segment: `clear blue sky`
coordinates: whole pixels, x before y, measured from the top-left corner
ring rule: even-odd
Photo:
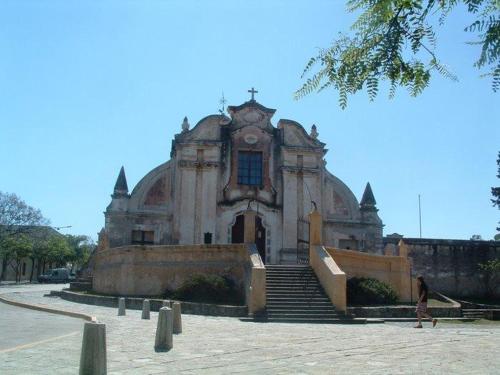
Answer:
[[[347,30],[354,17],[345,12],[345,1],[45,1],[3,0],[0,4],[0,191],[17,193],[30,205],[40,208],[55,226],[73,225],[65,233],[86,234],[94,237],[104,224],[103,210],[107,207],[120,166],[125,166],[130,190],[148,171],[168,159],[173,135],[179,132],[184,115],[194,124],[206,115],[217,112],[222,90],[231,105],[238,105],[249,99],[247,91],[252,86],[258,89],[257,100],[265,106],[277,109],[274,119],[287,118],[296,120],[309,129],[314,122],[329,151],[326,157],[328,169],[345,182],[360,199],[367,180],[371,183],[387,234],[397,232],[409,237],[418,236],[418,193],[422,196],[423,237],[467,239],[475,233],[491,240],[500,217],[500,212],[490,204],[490,186],[498,186],[496,156],[500,148],[500,96],[491,92],[490,81],[481,78],[472,65],[478,50],[464,43],[472,38],[462,30],[469,20],[459,8],[439,31],[438,53],[460,80],[458,84],[435,75],[429,88],[419,98],[412,98],[403,90],[391,101],[383,91],[372,104],[363,93],[352,98],[346,111],[339,109],[335,90],[313,95],[299,101],[293,101],[293,92],[301,85],[300,74],[307,60],[321,47],[327,47],[338,32]]]

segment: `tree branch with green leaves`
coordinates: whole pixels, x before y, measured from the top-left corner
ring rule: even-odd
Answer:
[[[465,4],[469,13],[476,18],[464,31],[476,34],[477,40],[469,43],[482,45],[481,53],[474,65],[479,69],[487,69],[483,75],[492,78],[492,89],[496,92],[500,87],[500,0],[348,0],[347,7],[349,12],[362,12],[351,27],[350,35],[340,34],[330,47],[322,50],[307,63],[301,77],[307,81],[295,93],[295,98],[299,99],[313,92],[333,88],[339,92],[339,103],[342,109],[346,108],[348,96],[365,89],[371,101],[378,95],[380,81],[386,81],[390,84],[389,97],[394,97],[397,87],[406,87],[412,96],[418,96],[428,85],[432,74],[436,72],[454,81],[459,80],[439,59],[436,53],[436,37],[432,18],[439,14],[438,24],[445,22],[446,16],[461,3]]]

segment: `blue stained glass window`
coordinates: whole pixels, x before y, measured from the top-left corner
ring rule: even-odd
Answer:
[[[238,184],[245,185],[262,186],[262,152],[255,152],[239,151],[238,154]]]

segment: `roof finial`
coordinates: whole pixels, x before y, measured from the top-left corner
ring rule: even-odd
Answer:
[[[378,211],[376,207],[376,202],[369,181],[366,186],[361,200],[360,205],[361,210],[366,211]]]
[[[251,101],[255,101],[254,94],[259,92],[253,88],[255,87],[252,87],[251,90],[248,90],[249,93],[251,93]]]
[[[189,130],[190,126],[190,124],[189,124],[187,116],[185,116],[183,120],[182,127],[182,132],[187,132]]]
[[[317,128],[315,124],[313,124],[311,128],[310,135],[313,139],[317,139],[317,138],[319,134],[317,131]]]
[[[114,192],[112,197],[114,198],[126,196],[128,195],[128,187],[124,169],[123,165],[120,170],[119,174],[114,187]]]

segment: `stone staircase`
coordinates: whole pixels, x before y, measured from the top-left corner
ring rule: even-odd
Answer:
[[[87,277],[85,278],[78,278],[77,280],[70,282],[70,288],[68,288],[72,291],[91,291],[92,289],[92,279],[91,277]]]
[[[487,310],[485,309],[462,309],[462,314],[464,318],[473,319],[485,319]]]
[[[351,316],[347,316],[336,311],[330,300],[322,288],[312,269],[309,265],[266,265],[266,286],[267,302],[266,321],[271,322],[319,323],[366,323],[366,319],[355,319]]]

